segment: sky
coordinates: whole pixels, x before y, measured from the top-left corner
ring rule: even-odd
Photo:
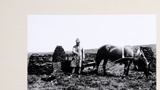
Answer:
[[[154,15],[28,15],[28,20],[27,24],[28,32],[28,52],[53,52],[56,46],[59,45],[63,47],[65,51],[72,50],[73,45],[75,45],[75,42],[76,38],[79,38],[81,42],[81,46],[85,49],[100,48],[102,45],[109,44],[120,46],[129,45],[137,45],[152,44],[156,44],[156,16]]]

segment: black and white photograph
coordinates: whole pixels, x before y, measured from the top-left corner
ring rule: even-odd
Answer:
[[[145,14],[141,15],[136,14],[132,15],[120,15],[112,15],[107,15],[28,15],[27,18],[27,56],[27,89],[30,90],[156,90],[156,50],[156,15]]]

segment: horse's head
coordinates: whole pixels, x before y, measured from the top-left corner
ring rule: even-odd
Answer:
[[[150,63],[145,56],[143,50],[142,52],[142,48],[140,45],[140,47],[137,51],[135,55],[135,60],[134,61],[135,63],[134,64],[138,66],[138,69],[143,70],[145,75],[146,75],[147,79],[148,77],[148,72],[149,74],[148,67]]]

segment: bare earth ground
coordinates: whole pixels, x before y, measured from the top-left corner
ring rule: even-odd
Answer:
[[[51,75],[28,75],[28,90],[156,90],[156,72],[153,72],[152,75],[151,74],[147,80],[142,72],[140,72],[131,70],[130,69],[129,74],[126,78],[122,79],[121,80],[121,76],[123,72],[123,65],[115,64],[108,62],[107,65],[106,69],[107,71],[107,75],[104,76],[103,73],[102,66],[99,67],[99,71],[100,75],[96,75],[91,72],[92,71],[92,67],[86,68],[84,70],[84,74],[81,74],[79,78],[77,74],[73,74],[73,75],[71,78],[69,73],[65,73],[61,71],[60,64],[61,66],[60,62],[56,63],[53,63],[54,72],[53,72],[51,76],[53,77],[52,80],[44,80],[42,79]],[[154,45],[154,48],[152,48],[155,54],[156,54],[156,50]],[[113,67],[110,67],[111,66]]]
[[[67,74],[66,74],[60,70],[60,63],[54,63],[54,67],[55,69],[52,75],[55,78],[51,81],[44,81],[40,78],[47,77],[44,75],[39,76],[33,75],[28,75],[28,90],[155,90],[156,88],[156,75],[155,73],[147,79],[143,76],[143,72],[139,72],[130,70],[129,75],[129,76],[124,79],[121,79],[120,75],[122,74],[123,70],[123,65],[121,65],[117,64],[109,69],[107,69],[107,75],[105,76],[104,77],[102,73],[102,69],[101,65],[99,68],[101,69],[99,71],[100,75],[95,75],[91,73],[87,73],[80,75],[80,79],[75,73],[72,77],[68,77],[71,75]],[[87,72],[91,69],[87,68],[89,69],[85,69],[84,72]],[[107,65],[109,66],[110,64],[108,63]]]

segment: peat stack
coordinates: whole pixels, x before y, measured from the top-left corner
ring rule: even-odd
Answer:
[[[59,62],[63,60],[64,60],[66,55],[64,50],[62,46],[57,46],[54,51],[52,61],[55,62]]]
[[[53,71],[53,65],[51,61],[46,60],[47,58],[47,57],[36,54],[32,54],[29,58],[28,69],[28,74],[32,75],[30,74],[40,75],[47,74],[48,75],[52,73]]]
[[[62,46],[57,46],[54,51],[52,61],[55,62],[61,62],[61,70],[64,72],[71,72],[71,66],[70,68],[71,61],[67,58],[71,56],[70,55],[66,54]]]
[[[145,56],[148,60],[150,62],[151,62],[149,66],[150,71],[155,72],[156,70],[156,58],[154,52],[153,52],[151,47],[141,47],[142,51],[144,52]]]

